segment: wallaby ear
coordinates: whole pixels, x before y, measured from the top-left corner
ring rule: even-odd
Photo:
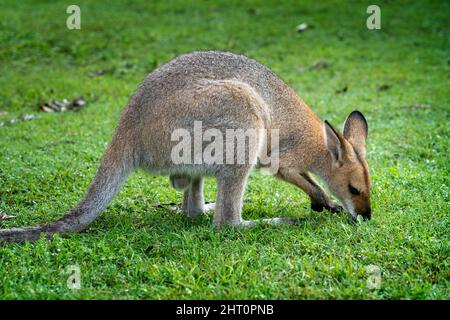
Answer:
[[[344,149],[340,139],[339,135],[335,129],[333,128],[329,122],[325,120],[324,124],[324,128],[325,134],[324,133],[325,140],[325,144],[331,155],[335,164],[339,164],[342,162],[343,154]]]
[[[368,134],[368,125],[366,120],[362,113],[358,111],[352,111],[345,121],[343,133],[345,138],[353,147],[355,151],[359,155],[364,158],[365,157],[366,149],[365,145]]]

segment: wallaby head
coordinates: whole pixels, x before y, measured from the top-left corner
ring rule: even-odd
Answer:
[[[327,182],[331,192],[342,202],[347,212],[351,214],[354,219],[358,214],[362,215],[366,220],[371,218],[370,194],[371,184],[367,162],[365,158],[366,149],[365,144],[368,133],[368,125],[363,115],[358,111],[353,111],[346,119],[344,126],[343,135],[334,129],[326,120],[324,124],[324,134],[325,144],[331,156],[331,171],[328,177]]]

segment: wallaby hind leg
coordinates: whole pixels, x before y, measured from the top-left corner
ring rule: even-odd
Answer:
[[[243,194],[245,187],[247,175],[242,176],[238,175],[237,176],[217,179],[218,185],[218,191],[216,203],[216,209],[214,217],[214,225],[218,228],[227,223],[233,226],[251,227],[260,223],[281,224],[296,224],[300,219],[290,218],[282,218],[264,219],[249,221],[243,220],[241,215]]]
[[[247,178],[247,174],[239,175],[237,171],[235,176],[221,177],[217,177],[218,190],[217,193],[216,205],[214,217],[214,223],[217,228],[220,228],[223,224],[238,225],[242,223],[242,219],[241,212],[243,195]]]

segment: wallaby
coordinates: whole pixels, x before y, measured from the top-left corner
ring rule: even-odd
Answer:
[[[322,179],[335,197],[341,201],[345,210],[354,218],[359,214],[367,219],[371,219],[370,194],[371,185],[367,163],[365,159],[365,144],[368,132],[368,125],[363,115],[355,110],[346,119],[342,135],[326,121],[322,122],[296,93],[265,66],[247,57],[226,52],[206,51],[182,55],[157,68],[146,77],[130,99],[127,107],[123,112],[115,133],[101,161],[97,174],[85,196],[78,204],[59,220],[37,226],[0,230],[0,242],[17,242],[38,239],[42,233],[49,237],[56,233],[79,232],[88,227],[113,198],[128,175],[137,167],[156,174],[169,175],[173,186],[184,191],[183,209],[187,215],[193,217],[205,211],[202,185],[204,176],[216,177],[218,188],[213,222],[218,229],[224,224],[235,225],[253,225],[252,221],[243,221],[241,216],[242,200],[247,178],[261,152],[262,143],[271,144],[269,130],[279,130],[279,138],[277,142],[278,158],[278,169],[273,175],[304,190],[311,199],[311,208],[316,211],[329,210],[335,212],[342,211],[342,207],[333,202],[315,181],[311,173]],[[223,133],[228,129],[265,129],[266,134],[257,134],[250,138],[247,154],[249,161],[242,163],[174,163],[171,154],[177,142],[172,139],[173,131],[182,127],[192,133],[194,121],[201,121],[205,128],[213,128]],[[275,222],[292,222],[291,219],[276,218],[268,221]]]

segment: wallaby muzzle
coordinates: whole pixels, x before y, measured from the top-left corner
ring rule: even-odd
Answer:
[[[362,215],[364,220],[371,220],[371,209],[370,207],[363,212],[360,214]]]

